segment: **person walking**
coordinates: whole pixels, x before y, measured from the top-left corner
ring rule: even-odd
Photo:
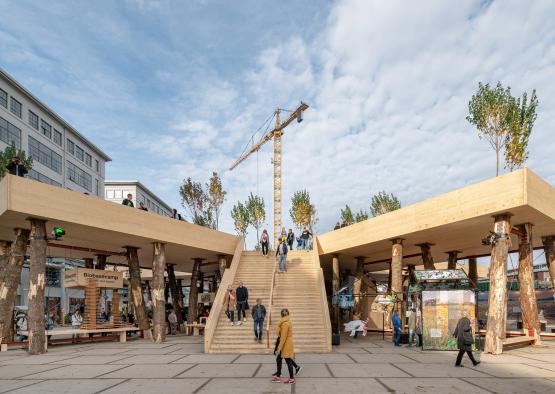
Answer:
[[[284,380],[283,383],[288,384],[292,384],[296,383],[295,376],[300,372],[301,368],[293,359],[294,355],[294,346],[292,326],[290,321],[288,309],[281,309],[281,318],[277,328],[277,334],[278,338],[274,352],[276,359],[277,372],[273,374],[271,381],[275,383],[281,382],[281,376],[282,360],[285,359],[289,374],[289,379]]]
[[[402,328],[402,324],[401,319],[397,310],[395,310],[392,317],[392,322],[394,333],[394,345],[396,346],[400,346],[400,341]]]
[[[128,193],[126,198],[122,201],[122,205],[128,206],[132,208],[134,208],[134,204],[132,200],[133,198],[132,194],[130,193]]]
[[[226,309],[226,314],[228,321],[233,327],[234,323],[234,311],[233,306],[235,302],[236,297],[235,292],[229,284],[226,294],[224,298],[224,305]]]
[[[276,251],[276,256],[278,256],[278,271],[279,273],[283,272],[287,272],[287,266],[286,261],[288,250],[287,243],[286,245],[285,240],[281,240],[281,242],[278,247]]]
[[[306,250],[308,246],[309,239],[312,235],[309,230],[308,230],[305,226],[301,234],[301,238],[303,243],[303,250]]]
[[[238,317],[237,324],[240,325],[244,322],[246,322],[246,309],[248,309],[248,289],[243,286],[243,282],[239,282],[239,286],[236,290],[237,308]],[[243,315],[242,320],[240,319]]]
[[[413,341],[413,336],[416,336],[416,346],[418,346],[419,345],[418,336],[416,333],[416,311],[413,307],[413,309],[411,309],[408,321],[409,331],[408,343],[408,347],[412,347]]]
[[[77,308],[74,312],[71,317],[71,323],[72,329],[80,329],[81,326],[83,322],[83,318],[80,312],[79,308]],[[79,338],[79,334],[73,334],[72,337],[72,343],[77,343]]]
[[[293,248],[293,244],[295,240],[295,236],[291,228],[290,227],[287,236],[287,243],[289,247],[290,250],[294,249]]]
[[[15,156],[11,159],[10,163],[7,164],[6,168],[10,174],[21,177],[25,177],[23,176],[28,173],[28,171],[24,164],[22,164],[19,157]]]
[[[254,322],[254,326],[255,340],[260,343],[262,342],[263,326],[264,320],[266,316],[266,309],[264,305],[262,305],[262,300],[257,297],[256,304],[252,309],[252,317]]]
[[[170,328],[170,335],[176,335],[178,321],[177,318],[175,311],[172,309],[170,312],[169,316],[168,314],[168,320]]]
[[[465,351],[472,362],[475,367],[481,362],[475,360],[472,353],[472,346],[474,343],[474,339],[471,326],[471,322],[465,314],[458,322],[453,335],[457,340],[457,346],[459,350],[456,360],[455,367],[462,367],[461,361]]]
[[[262,254],[267,257],[268,257],[269,237],[268,233],[266,229],[264,229],[260,240],[261,244]]]

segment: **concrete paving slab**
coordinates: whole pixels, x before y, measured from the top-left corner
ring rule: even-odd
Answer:
[[[551,381],[548,379],[535,378],[537,379],[527,378],[519,378],[515,379],[503,378],[477,378],[469,380],[474,384],[492,392],[507,394],[520,394],[525,393],[540,394],[551,393],[555,392],[555,381]]]
[[[328,378],[332,376],[325,364],[305,364],[301,365],[302,369],[298,377],[300,378],[311,377],[317,378],[318,377],[324,378],[324,377]],[[263,364],[256,374],[256,377],[264,377],[270,379],[272,374],[276,372],[276,367],[275,363],[273,364]],[[282,370],[282,377],[289,377],[287,367],[285,363],[283,363]]]
[[[106,364],[126,358],[126,355],[114,355],[110,356],[94,355],[87,355],[81,356],[77,355],[77,356],[70,359],[62,360],[53,362],[52,364],[63,365],[77,364],[78,365],[99,365]]]
[[[111,365],[70,365],[59,368],[53,370],[45,371],[22,377],[22,379],[90,379],[121,368],[119,365]]]
[[[62,367],[59,365],[24,365],[26,366],[18,365],[7,365],[0,367],[0,379],[12,379],[19,378],[26,375],[38,373],[45,371],[56,369]]]
[[[211,380],[203,387],[197,393],[210,394],[232,393],[253,394],[271,393],[280,394],[289,394],[291,391],[291,386],[280,383],[274,383],[270,382],[270,379],[254,378],[247,379],[243,378],[239,379],[218,378]]]
[[[534,367],[546,369],[551,371],[555,371],[555,364],[553,363],[540,363],[542,364],[534,363],[528,363],[528,365],[530,365]]]
[[[186,371],[182,374],[178,375],[179,378],[206,378],[227,377],[242,378],[240,377],[251,378],[259,367],[259,364],[224,364],[216,366],[212,364],[200,364]]]
[[[114,362],[111,364],[167,364],[177,360],[183,357],[183,355],[137,355],[131,356]]]
[[[333,353],[344,354],[368,354],[368,352],[362,347],[343,347],[339,346],[341,347],[333,347],[332,350]]]
[[[295,393],[302,393],[336,394],[338,393],[347,394],[374,393],[388,393],[388,390],[375,379],[369,378],[327,378],[323,379],[311,378],[299,378],[295,386]]]
[[[241,355],[238,359],[233,362],[236,363],[253,363],[270,364],[274,364],[276,363],[276,359],[274,355]]]
[[[543,361],[549,363],[555,363],[555,354],[544,353],[542,354],[533,354],[529,353],[531,354],[522,354],[520,358],[526,360],[530,360]]]
[[[499,355],[495,355],[484,353],[475,353],[474,355],[476,359],[484,363],[491,364],[519,363],[537,363],[541,361],[534,361],[534,358],[530,358],[522,356],[516,355],[503,354]],[[553,363],[555,363],[555,354],[553,357]]]
[[[82,355],[114,355],[126,353],[125,352],[130,349],[120,348],[107,348],[97,347],[99,348],[94,348],[86,350],[80,353]]]
[[[402,355],[409,359],[413,360],[417,362],[428,364],[455,364],[456,359],[456,355],[442,354],[436,354],[414,353],[402,353]],[[476,354],[476,358],[480,358],[477,356]]]
[[[479,388],[463,380],[448,378],[380,378],[380,381],[396,393],[455,393],[476,394],[487,393],[491,392]]]
[[[471,368],[461,367],[463,368],[455,367],[454,364],[434,364],[412,363],[398,363],[394,365],[411,375],[418,377],[453,377],[457,378],[462,377],[487,377],[488,375],[482,372],[482,364],[475,370]]]
[[[0,365],[1,365],[8,361],[16,359],[22,356],[0,356]]]
[[[7,361],[2,364],[7,365],[43,365],[52,363],[58,361],[66,360],[70,359],[75,356],[53,356],[42,354],[44,355],[29,355],[15,358]]]
[[[398,363],[417,362],[400,354],[365,354],[350,354],[350,357],[354,359],[357,363]]]
[[[555,377],[555,372],[548,369],[539,368],[535,366],[523,364],[480,364],[479,366],[470,368],[459,368],[462,369],[472,369],[486,373],[494,377],[505,377],[510,378],[510,377],[533,378],[551,378]]]
[[[1,380],[0,383],[0,393],[4,393],[22,387],[40,382],[40,380]]]
[[[410,375],[396,368],[389,364],[364,364],[361,363],[352,365],[344,364],[328,364],[329,367],[334,377],[343,377],[347,378],[364,377],[409,377]]]
[[[174,362],[176,364],[213,364],[226,364],[230,363],[239,356],[236,354],[199,354],[195,355],[190,355],[182,357]]]
[[[127,350],[122,354],[129,355],[164,355],[169,354],[177,350],[181,350],[179,349],[181,348],[172,346],[167,348],[166,347],[157,349],[155,348],[144,348]]]
[[[182,355],[197,354],[203,354],[204,352],[204,346],[202,343],[201,345],[195,344],[191,344],[187,345],[188,344],[180,346],[180,348],[175,350],[170,353],[173,354],[178,354]]]
[[[74,394],[77,392],[80,394],[96,393],[122,382],[122,380],[112,379],[107,379],[103,380],[99,379],[81,379],[77,381],[72,379],[66,380],[47,380],[11,391],[11,393],[22,394],[34,394],[38,393],[45,394]]]
[[[373,354],[396,354],[411,353],[421,352],[421,350],[415,350],[414,348],[400,347],[396,347],[392,346],[384,347],[368,348],[367,351]]]
[[[176,394],[186,394],[193,393],[209,379],[131,379],[102,392],[102,394],[142,393],[149,394],[153,393]]]
[[[121,378],[125,379],[134,378],[138,379],[145,378],[151,379],[152,378],[172,378],[182,373],[193,366],[192,365],[162,364],[139,364],[135,365],[131,365],[104,375],[100,378]]]
[[[346,363],[350,364],[354,363],[353,359],[352,359],[346,355],[342,354],[332,353],[326,354],[298,354],[296,357],[296,361],[301,364],[316,363]]]

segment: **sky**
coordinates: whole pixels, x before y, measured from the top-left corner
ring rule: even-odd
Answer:
[[[183,213],[178,190],[185,178],[206,182],[214,170],[220,174],[228,194],[220,221],[220,230],[235,232],[229,213],[234,203],[245,200],[250,192],[263,196],[267,210],[266,227],[271,231],[273,206],[272,147],[271,142],[232,171],[227,170],[248,143],[261,137],[257,131],[276,107],[292,110],[302,100],[310,105],[301,124],[291,123],[283,137],[283,225],[292,226],[289,215],[290,199],[296,190],[308,190],[320,217],[315,231],[326,232],[338,221],[341,208],[348,204],[354,210],[369,209],[371,195],[383,190],[397,195],[404,206],[495,176],[495,153],[466,120],[469,100],[480,82],[510,86],[515,96],[536,89],[539,100],[538,116],[530,141],[528,167],[555,185],[554,139],[552,126],[555,122],[555,3],[551,1],[394,1],[344,0],[340,1],[200,0],[52,1],[0,0],[0,27],[0,66],[114,159],[106,167],[106,179],[137,179]],[[249,230],[249,242],[253,245],[255,231]]]

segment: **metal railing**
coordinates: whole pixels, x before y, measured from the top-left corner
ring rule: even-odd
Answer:
[[[272,274],[272,278],[270,292],[268,314],[267,325],[266,330],[267,348],[270,348],[270,333],[272,317],[273,301],[273,296],[275,284],[276,268],[277,260],[276,260]]]

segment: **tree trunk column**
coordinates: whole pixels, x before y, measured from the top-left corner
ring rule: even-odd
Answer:
[[[100,254],[95,256],[97,257],[96,269],[103,270],[105,270],[106,266],[107,259],[108,255],[104,255]]]
[[[9,261],[10,250],[11,242],[9,241],[0,241],[0,274],[1,276],[3,272]]]
[[[400,304],[396,303],[394,309],[400,310],[401,323],[402,321],[404,325],[404,317],[402,313],[403,307],[403,284],[402,271],[403,249],[403,240],[400,238],[392,240],[392,246],[391,275],[391,293],[395,294],[396,298],[400,301]]]
[[[546,260],[553,288],[555,289],[555,234],[547,237],[542,238],[542,242],[543,242]]]
[[[140,329],[148,331],[150,328],[150,324],[146,313],[141,286],[141,275],[137,251],[137,247],[126,246],[129,270],[129,292],[131,296],[131,300],[134,308],[137,322]]]
[[[332,255],[332,284],[333,306],[332,310],[333,314],[332,318],[333,318],[332,326],[336,326],[334,331],[337,333],[341,332],[338,326],[339,309],[338,306],[338,298],[336,294],[339,289],[340,281],[339,264],[339,260],[338,255]]]
[[[218,261],[219,267],[220,277],[223,278],[224,273],[227,267],[227,260],[225,255],[219,255],[218,257]]]
[[[364,257],[357,257],[357,264],[355,274],[355,279],[353,288],[354,298],[354,304],[355,314],[358,314],[360,319],[361,308],[362,306],[361,299],[362,301],[360,294],[363,288],[362,277],[364,274]]]
[[[168,278],[168,282],[170,286],[171,296],[173,308],[175,312],[179,327],[183,323],[182,308],[182,299],[180,294],[180,290],[178,288],[177,282],[175,274],[174,266],[168,263],[167,268]]]
[[[89,269],[93,269],[94,267],[94,263],[92,258],[84,258],[85,268]]]
[[[435,268],[433,257],[431,251],[431,246],[433,246],[433,244],[429,243],[425,242],[427,243],[418,244],[415,246],[419,246],[421,250],[423,263],[424,265],[425,270],[434,270]]]
[[[478,278],[477,267],[477,258],[475,257],[469,257],[468,262],[469,264],[468,273],[470,288],[473,289],[477,289]]]
[[[199,275],[200,266],[203,259],[199,258],[195,258],[194,261],[193,268],[191,276],[190,288],[189,297],[189,304],[187,320],[187,324],[193,324],[196,320],[198,313],[198,288],[197,283]]]
[[[456,251],[451,251],[447,252],[448,254],[448,262],[447,269],[452,270],[456,269],[458,254],[462,252],[458,250],[454,250]]]
[[[518,270],[519,284],[519,292],[523,323],[523,327],[529,331],[536,339],[535,345],[539,345],[541,341],[540,334],[540,325],[537,306],[536,295],[534,285],[533,261],[532,230],[532,224],[526,223],[518,226],[519,233],[519,266]]]
[[[47,242],[46,235],[46,221],[37,219],[30,219],[31,224],[30,243],[30,271],[29,275],[30,279],[28,297],[28,328],[29,334],[28,338],[29,342],[28,347],[29,353],[34,355],[41,354],[46,352],[45,313],[45,281],[46,259]]]
[[[22,268],[29,238],[29,230],[23,229],[15,229],[15,240],[12,244],[10,249],[8,261],[0,276],[0,337],[8,339],[11,331],[11,324],[13,320],[13,311],[17,292],[17,288],[20,282]]]
[[[165,249],[165,244],[156,241],[153,245],[153,261],[152,265],[153,281],[153,339],[155,343],[161,343],[165,341],[166,335],[166,330],[165,297],[165,281],[164,274],[166,266]]]
[[[484,353],[501,354],[503,349],[503,341],[506,336],[507,302],[507,261],[509,249],[510,214],[503,214],[494,216],[494,232],[501,236],[492,246],[491,259],[489,273],[489,281],[490,287],[489,291],[486,336]]]

